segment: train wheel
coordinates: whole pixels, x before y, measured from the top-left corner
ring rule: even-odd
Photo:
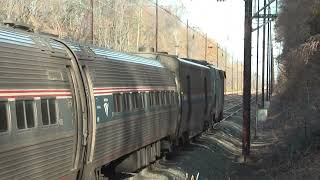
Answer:
[[[188,132],[185,132],[183,135],[183,143],[184,145],[188,145],[190,142],[189,136]]]
[[[205,131],[209,129],[210,127],[210,122],[206,121],[204,123],[203,131]]]
[[[222,121],[223,117],[223,112],[220,112],[219,117],[219,122]]]
[[[213,129],[214,124],[216,123],[215,114],[213,114],[211,118],[211,128]]]

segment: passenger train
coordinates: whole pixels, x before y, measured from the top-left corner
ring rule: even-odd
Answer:
[[[114,171],[134,171],[148,165],[160,157],[163,152],[171,151],[173,147],[183,144],[207,129],[222,118],[224,95],[224,86],[225,72],[212,65],[163,53],[145,52],[134,54],[123,53],[108,49],[66,41],[50,36],[18,29],[13,27],[0,27],[0,180],[20,179],[37,180],[49,179],[70,180],[76,179],[93,180],[98,180],[103,176],[111,177]]]

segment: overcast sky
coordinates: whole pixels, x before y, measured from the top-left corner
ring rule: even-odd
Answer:
[[[195,26],[200,28],[204,33],[208,33],[208,36],[214,39],[234,57],[234,60],[239,60],[237,61],[243,62],[243,54],[244,50],[243,46],[244,42],[244,0],[226,0],[223,2],[217,2],[217,0],[159,0],[159,4],[165,5],[168,4],[177,3],[177,1],[180,1],[186,6],[187,12],[182,19],[188,19],[190,26]],[[252,35],[252,68],[253,72],[256,72],[256,31]],[[261,73],[261,60],[262,48],[260,43],[260,56],[259,61],[260,71]],[[279,48],[274,50],[274,55],[277,56],[280,52]],[[257,26],[255,20],[253,23],[253,29]],[[260,36],[260,42],[262,42],[262,36]],[[252,7],[257,8],[254,3]]]
[[[224,2],[217,2],[217,0],[178,0],[183,3],[187,11],[184,15],[183,19],[185,22],[188,18],[190,26],[199,27],[204,33],[208,33],[208,36],[214,39],[219,43],[221,47],[226,49],[230,54],[234,56],[234,59],[239,59],[239,61],[243,59],[243,52],[244,12],[244,0],[227,0]],[[165,5],[177,3],[177,0],[163,0],[159,0],[159,4]]]
[[[234,60],[235,59],[243,60],[243,43],[244,21],[244,0],[227,0],[224,2],[218,2],[215,0],[183,0],[183,1],[187,8],[187,14],[189,21],[191,25],[197,26],[203,31],[207,33],[211,37],[218,41],[228,52],[234,56]]]

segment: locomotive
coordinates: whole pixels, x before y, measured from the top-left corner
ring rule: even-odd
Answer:
[[[224,95],[224,85],[225,73],[212,65],[163,53],[141,52],[134,54],[124,53],[91,45],[82,44],[75,42],[62,40],[52,36],[18,29],[11,27],[0,27],[0,180],[17,179],[54,179],[67,180],[72,179],[99,180],[103,175],[108,176],[115,171],[133,171],[148,165],[161,156],[162,152],[171,151],[173,147],[183,144],[207,129],[222,118]]]

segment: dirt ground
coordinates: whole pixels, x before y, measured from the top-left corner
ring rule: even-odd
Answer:
[[[287,108],[283,107],[275,95],[272,100],[268,119],[264,122],[259,122],[258,129],[258,137],[252,137],[251,155],[247,163],[243,163],[241,152],[242,122],[242,113],[240,112],[232,118],[219,124],[215,129],[202,135],[188,145],[175,152],[168,155],[166,160],[161,160],[148,168],[144,169],[137,174],[129,179],[176,179],[174,180],[190,178],[193,174],[194,179],[205,180],[215,179],[220,180],[274,179],[288,179],[292,180],[299,179],[320,179],[320,140],[320,125],[313,123],[304,122],[302,117],[292,117],[292,114],[288,113]],[[254,127],[255,109],[253,104],[252,109],[252,127]]]

